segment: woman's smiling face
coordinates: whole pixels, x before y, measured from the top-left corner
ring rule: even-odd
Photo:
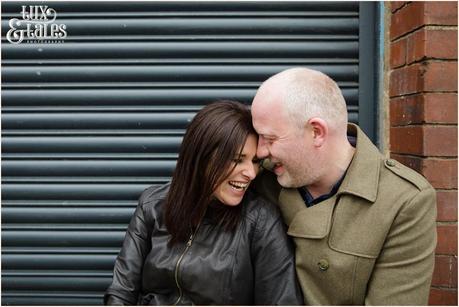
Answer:
[[[257,148],[257,137],[251,133],[247,138],[240,156],[234,157],[233,162],[230,167],[235,167],[229,175],[214,191],[214,196],[222,203],[229,206],[237,206],[241,201],[251,181],[256,177],[258,170],[258,160],[256,156]]]

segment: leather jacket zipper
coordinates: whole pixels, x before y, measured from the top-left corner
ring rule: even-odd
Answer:
[[[175,270],[175,280],[177,287],[179,291],[179,296],[177,300],[173,305],[177,305],[180,301],[182,299],[183,293],[181,286],[180,287],[178,272],[179,274],[179,267],[182,261],[184,256],[190,248],[199,228],[201,223],[199,223],[194,233],[191,234],[189,239],[186,244],[186,246],[183,252],[179,258],[176,265]]]

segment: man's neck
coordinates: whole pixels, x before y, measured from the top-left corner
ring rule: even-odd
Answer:
[[[341,150],[335,152],[340,152],[340,155],[330,159],[329,167],[322,177],[317,180],[312,184],[305,186],[313,198],[316,198],[326,194],[330,193],[333,188],[337,182],[341,179],[347,170],[353,158],[356,149],[347,142],[346,142]]]

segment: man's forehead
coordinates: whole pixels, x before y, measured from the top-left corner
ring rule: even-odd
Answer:
[[[274,110],[264,109],[259,112],[256,112],[257,116],[253,116],[253,123],[254,127],[259,134],[264,135],[276,136],[280,133],[282,129],[281,129],[285,122],[282,118],[280,114]]]
[[[282,95],[279,88],[272,84],[269,80],[261,86],[253,100],[252,107],[252,114],[254,127],[256,128],[258,133],[263,134],[275,134],[280,127],[282,123],[286,121],[285,115],[286,113],[284,109],[285,107],[282,102]]]
[[[273,113],[282,113],[282,104],[280,100],[280,96],[276,93],[261,92],[256,95],[253,101],[252,108],[252,115],[256,117],[264,117],[268,116]]]

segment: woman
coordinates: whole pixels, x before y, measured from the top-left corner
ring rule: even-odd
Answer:
[[[248,190],[249,184],[256,176],[259,162],[256,157],[257,135],[253,128],[249,109],[239,102],[223,101],[205,106],[192,120],[183,139],[176,167],[171,183],[158,188],[148,188],[140,197],[139,204],[129,225],[122,248],[115,262],[113,281],[107,290],[104,299],[105,304],[112,305],[138,304],[146,305],[302,305],[302,297],[296,280],[292,247],[286,236],[284,226],[277,208]]]

